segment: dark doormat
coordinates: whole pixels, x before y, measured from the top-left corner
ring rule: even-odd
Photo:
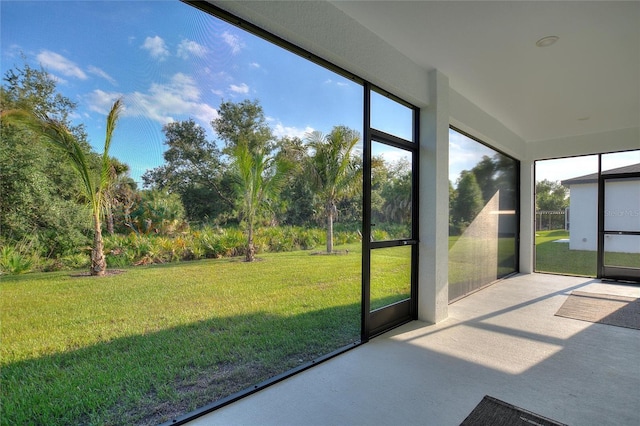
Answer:
[[[629,297],[595,293],[573,291],[555,315],[563,317],[585,321],[635,329],[640,329],[640,299]]]
[[[515,406],[487,395],[482,400],[459,426],[564,426],[568,425],[555,421]]]

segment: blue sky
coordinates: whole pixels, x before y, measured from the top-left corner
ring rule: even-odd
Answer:
[[[105,115],[115,99],[122,96],[126,108],[113,139],[111,154],[130,165],[132,178],[138,180],[146,170],[162,164],[163,142],[162,126],[172,121],[193,118],[215,139],[210,124],[222,100],[239,102],[245,99],[258,99],[276,136],[303,136],[313,130],[329,132],[334,125],[346,125],[362,132],[363,87],[233,26],[178,1],[8,1],[0,0],[0,68],[3,76],[8,69],[23,65],[22,54],[30,65],[44,67],[57,82],[58,91],[79,104],[73,122],[85,124],[91,143],[99,153],[103,148]],[[375,95],[372,100],[372,125],[410,140],[410,110]],[[488,148],[450,132],[450,178],[454,184],[461,170],[472,168],[483,155],[494,155]],[[577,176],[588,167],[575,159],[571,168],[550,163],[539,167],[538,177],[556,180]],[[384,153],[392,161],[394,151]]]
[[[22,54],[30,65],[44,67],[57,82],[58,91],[79,104],[73,122],[85,124],[92,144],[98,153],[102,151],[105,117],[114,100],[122,96],[126,108],[113,139],[111,154],[130,165],[132,177],[137,180],[144,171],[162,164],[163,141],[162,126],[172,121],[193,118],[215,139],[210,125],[222,100],[239,102],[245,99],[259,99],[269,123],[277,136],[301,136],[313,130],[329,132],[334,125],[346,125],[362,132],[362,87],[340,76],[178,1],[84,1],[1,1],[1,67],[3,76],[8,69],[23,65]]]

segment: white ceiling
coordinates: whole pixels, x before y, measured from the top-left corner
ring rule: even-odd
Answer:
[[[451,87],[494,117],[526,141],[534,141],[603,132],[640,126],[640,1],[605,1],[597,2],[559,1],[409,1],[333,1],[335,6],[426,70],[436,68],[449,77]],[[549,35],[559,36],[559,41],[555,45],[544,48],[535,47],[536,40]]]

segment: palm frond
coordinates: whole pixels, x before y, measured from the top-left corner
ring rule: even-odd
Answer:
[[[102,157],[102,163],[100,185],[100,189],[106,188],[111,180],[111,163],[109,155],[109,151],[113,133],[116,127],[116,125],[123,108],[123,104],[122,99],[117,99],[114,103],[107,117],[106,128],[105,142]]]

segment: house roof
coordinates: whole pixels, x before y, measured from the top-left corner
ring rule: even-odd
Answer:
[[[598,173],[593,173],[586,175],[577,177],[561,181],[561,184],[565,186],[569,186],[573,184],[577,184],[596,183],[598,180]],[[635,173],[640,173],[640,163],[622,167],[614,169],[603,171],[603,174],[612,174]]]

